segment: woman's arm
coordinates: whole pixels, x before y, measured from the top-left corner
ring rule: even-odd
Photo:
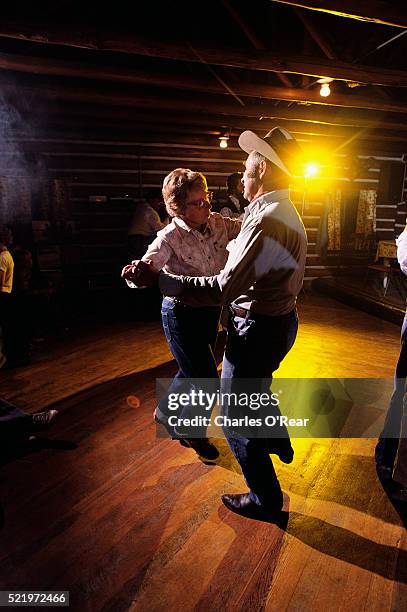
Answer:
[[[173,250],[165,238],[160,236],[156,236],[158,237],[149,245],[147,250],[145,254],[142,258],[142,261],[149,261],[154,268],[159,271],[163,268],[173,254]]]

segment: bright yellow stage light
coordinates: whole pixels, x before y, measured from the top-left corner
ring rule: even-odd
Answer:
[[[319,165],[313,162],[305,165],[304,176],[306,178],[312,178],[316,176],[320,173],[320,169]]]

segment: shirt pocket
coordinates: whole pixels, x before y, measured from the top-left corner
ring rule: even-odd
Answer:
[[[203,254],[197,245],[193,254],[190,249],[186,249],[178,251],[177,256],[178,257],[177,266],[179,269],[179,274],[183,275],[194,276],[199,276],[203,275],[202,270],[202,266]]]

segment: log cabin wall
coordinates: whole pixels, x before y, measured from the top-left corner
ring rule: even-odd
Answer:
[[[32,192],[31,202],[37,199],[33,219],[73,221],[74,232],[70,239],[70,246],[63,249],[62,264],[73,285],[90,289],[98,289],[121,286],[120,269],[126,261],[125,248],[127,231],[134,208],[150,188],[161,188],[163,178],[170,170],[181,166],[204,172],[208,180],[209,188],[217,194],[224,190],[227,176],[231,173],[242,170],[245,156],[233,138],[228,150],[219,149],[217,136],[192,136],[161,132],[116,135],[98,135],[65,134],[14,138],[9,144],[13,151],[3,151],[1,174],[14,182],[18,189]],[[405,221],[405,211],[399,202],[402,185],[400,174],[404,167],[399,156],[385,156],[369,157],[361,154],[356,157],[361,169],[357,178],[349,176],[349,158],[345,155],[336,155],[336,177],[317,189],[310,180],[304,191],[298,181],[292,190],[292,198],[304,221],[308,237],[308,250],[305,283],[309,284],[315,278],[334,275],[353,266],[360,267],[360,259],[338,255],[328,260],[321,255],[319,248],[322,216],[326,206],[327,190],[338,189],[343,195],[363,189],[375,189],[378,194],[376,215],[377,239],[391,239],[400,233]],[[106,197],[106,202],[90,201],[96,196]],[[22,168],[21,159],[27,163]],[[8,218],[11,223],[17,219]]]
[[[407,217],[407,208],[406,204],[407,196],[407,157],[405,154],[403,157],[401,172],[402,177],[401,182],[401,187],[399,200],[397,201],[396,208],[396,212],[395,233],[397,237],[403,230],[406,225]]]
[[[336,173],[328,188],[340,190],[348,201],[361,189],[377,188],[376,239],[392,238],[400,232],[405,221],[404,199],[392,191],[398,180],[391,177],[405,168],[399,161],[406,150],[407,115],[405,10],[394,0],[391,10],[382,1],[373,16],[369,3],[364,3],[362,15],[344,14],[268,0],[199,3],[199,25],[192,20],[189,1],[138,3],[136,21],[130,7],[99,3],[97,9],[67,0],[55,6],[55,2],[23,3],[17,1],[4,9],[0,27],[0,143],[16,148],[16,158],[0,149],[4,171],[0,194],[0,214],[12,223],[21,218],[28,225],[30,202],[35,221],[74,220],[76,231],[61,256],[71,275],[91,287],[117,285],[132,198],[141,198],[149,185],[158,187],[169,169],[186,164],[206,172],[211,188],[223,187],[227,174],[240,168],[243,156],[235,144],[237,134],[247,128],[263,134],[278,124],[292,132],[303,145],[324,143],[335,154]],[[327,188],[307,190],[305,199],[298,184],[292,194],[304,217],[309,239],[306,282],[318,276],[334,274],[360,262],[349,253],[321,256],[324,214],[327,209]],[[218,137],[226,132],[233,135],[225,152],[218,148]],[[330,80],[331,93],[328,98],[321,95],[320,80]],[[108,202],[97,204],[89,200],[92,195],[107,196]],[[15,140],[3,138],[9,127],[19,132]],[[13,170],[13,162],[22,162],[18,172]]]
[[[247,128],[263,133],[280,124],[289,130],[305,145],[324,142],[337,153],[337,171],[328,188],[341,190],[348,198],[359,189],[377,188],[376,239],[389,239],[401,232],[405,219],[400,173],[405,169],[400,158],[406,151],[407,114],[405,10],[381,3],[380,10],[388,15],[381,20],[369,14],[368,3],[364,3],[363,15],[340,15],[324,10],[316,11],[289,3],[258,0],[253,5],[239,0],[231,2],[208,2],[199,7],[199,29],[191,19],[190,2],[139,3],[136,21],[129,7],[98,4],[98,11],[68,0],[55,6],[55,2],[16,3],[7,7],[0,29],[0,141],[16,148],[17,156],[7,156],[4,145],[0,150],[5,178],[1,185],[0,214],[13,224],[20,216],[28,226],[30,206],[36,221],[64,219],[74,221],[76,230],[63,254],[71,274],[92,287],[112,285],[118,278],[131,208],[129,199],[140,198],[149,186],[158,187],[168,171],[182,164],[206,172],[211,189],[223,188],[227,174],[240,168],[244,157],[236,145],[236,135]],[[326,210],[326,188],[307,190],[305,199],[298,184],[292,195],[304,218],[309,240],[306,280],[337,273],[361,262],[351,255],[321,256],[323,217]],[[331,80],[331,95],[326,99],[320,92],[320,78]],[[229,148],[221,151],[217,137],[226,132],[232,135]],[[19,131],[14,141],[3,138],[5,124]],[[93,195],[107,196],[109,202],[97,204],[88,199]],[[355,176],[348,155],[359,168]],[[23,163],[13,176],[13,162]],[[373,159],[372,166],[362,164]]]
[[[376,222],[376,235],[378,240],[390,240],[396,238],[402,231],[405,225],[406,219],[406,208],[403,199],[404,164],[401,157],[384,157],[380,158],[381,166],[380,180],[378,184],[378,196]]]

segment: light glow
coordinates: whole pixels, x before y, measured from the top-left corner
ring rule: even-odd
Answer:
[[[323,83],[322,85],[321,83],[320,94],[323,97],[327,97],[330,95],[331,91],[329,83]]]
[[[312,162],[305,164],[304,173],[304,177],[308,179],[309,178],[313,178],[320,174],[320,167],[317,163],[313,162]]]

